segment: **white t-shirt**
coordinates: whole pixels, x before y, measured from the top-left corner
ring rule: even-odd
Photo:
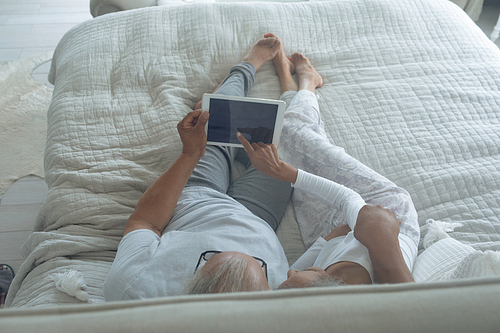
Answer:
[[[179,200],[172,218],[161,237],[149,230],[143,229],[130,232],[120,242],[116,256],[104,285],[104,293],[106,301],[181,295],[186,283],[192,276],[201,253],[209,250],[224,251],[238,251],[264,260],[267,264],[270,289],[275,289],[286,279],[288,264],[284,251],[273,229],[263,220],[254,215],[242,205],[227,195],[205,187],[192,186],[184,189]]]
[[[367,270],[373,282],[374,281],[373,270],[371,262],[367,248],[354,237],[353,231],[350,231],[346,236],[337,237],[328,241],[321,237],[290,267],[297,270],[303,270],[309,267],[318,267],[324,269],[335,263],[343,261],[349,261],[359,264]],[[293,186],[306,192],[344,212],[349,226],[353,230],[360,210],[366,204],[359,194],[344,186],[327,179],[313,175],[299,169],[297,180]],[[410,270],[412,270],[414,253],[411,239],[405,235],[399,233],[399,242],[405,262]]]

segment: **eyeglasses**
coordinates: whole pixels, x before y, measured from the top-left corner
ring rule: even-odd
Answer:
[[[210,259],[214,256],[222,252],[223,251],[206,251],[201,254],[195,269],[194,272],[195,274],[202,262],[204,263]],[[266,280],[268,279],[267,268],[267,263],[262,259],[255,257],[251,256],[259,262],[265,274],[266,278]]]

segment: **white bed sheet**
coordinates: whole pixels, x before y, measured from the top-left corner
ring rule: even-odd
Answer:
[[[307,56],[324,79],[324,86],[318,90],[323,120],[332,142],[409,192],[416,206],[421,226],[429,219],[464,223],[451,233],[452,237],[479,250],[500,250],[500,51],[458,7],[444,0],[338,0],[330,2],[284,3],[218,3],[176,7],[155,7],[106,15],[83,23],[66,34],[59,44],[53,59],[50,80],[55,83],[53,98],[49,111],[45,169],[49,191],[47,199],[37,219],[34,232],[23,247],[27,257],[11,287],[7,301],[10,306],[41,306],[80,302],[56,289],[48,274],[73,268],[84,275],[90,296],[96,301],[103,300],[102,284],[112,261],[126,221],[143,192],[178,156],[181,146],[174,126],[205,93],[212,91],[257,39],[271,31],[282,37],[287,55],[297,50]],[[250,96],[277,99],[280,94],[278,77],[270,61],[260,69]],[[304,248],[293,229],[294,215],[290,207],[280,233],[292,261]]]

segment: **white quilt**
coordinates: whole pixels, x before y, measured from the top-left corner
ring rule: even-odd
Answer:
[[[318,92],[325,127],[333,143],[409,192],[416,207],[421,225],[428,219],[464,223],[449,235],[477,250],[500,250],[500,51],[456,4],[443,0],[337,0],[329,2],[279,3],[236,3],[196,4],[178,7],[153,7],[102,16],[83,23],[66,34],[55,51],[50,78],[56,84],[48,116],[48,134],[45,155],[45,171],[50,193],[37,219],[34,232],[23,247],[28,258],[19,271],[8,295],[7,304],[13,306],[43,306],[80,301],[57,290],[49,275],[70,268],[82,273],[93,301],[103,300],[102,284],[112,261],[126,221],[143,192],[178,156],[181,147],[175,125],[206,92],[211,92],[256,41],[268,31],[282,37],[287,55],[297,50],[307,56],[324,79],[324,85]],[[280,94],[278,77],[270,61],[260,69],[250,96],[277,99]],[[289,245],[290,239],[296,239],[293,210],[289,209],[279,233],[290,258],[295,258],[305,248],[299,241]]]

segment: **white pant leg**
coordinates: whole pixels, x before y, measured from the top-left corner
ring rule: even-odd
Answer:
[[[378,204],[392,210],[402,222],[400,232],[411,248],[407,250],[409,256],[416,257],[419,238],[420,234],[416,211],[409,193],[384,177],[347,154],[344,149],[331,144],[326,134],[319,110],[319,105],[315,94],[307,90],[302,90],[298,92],[285,92],[281,98],[286,101],[288,106],[285,115],[279,150],[280,158],[296,167],[316,175],[326,178],[350,188],[361,195],[367,204]],[[320,236],[324,236],[336,226],[346,222],[343,214],[300,190],[295,190],[292,198],[297,218],[305,245],[309,247]]]

